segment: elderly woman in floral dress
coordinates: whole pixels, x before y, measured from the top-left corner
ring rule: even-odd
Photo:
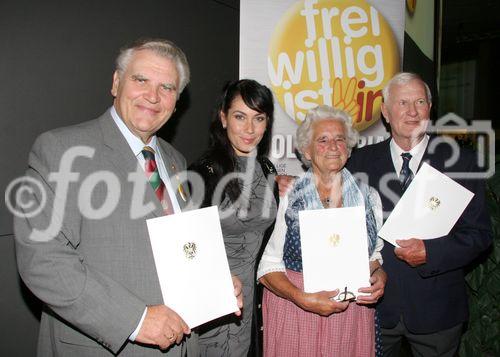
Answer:
[[[311,168],[295,181],[294,185],[280,202],[274,231],[267,245],[258,269],[258,279],[266,288],[263,299],[264,333],[264,356],[375,356],[375,327],[373,306],[383,294],[386,276],[381,267],[382,259],[380,253],[383,243],[377,236],[377,228],[382,220],[381,202],[377,192],[352,176],[344,167],[352,148],[357,142],[358,134],[352,127],[352,120],[346,112],[326,106],[320,106],[309,111],[305,120],[297,131],[297,146],[305,164]],[[363,294],[358,296],[356,301],[335,301],[339,291],[324,291],[306,294],[303,289],[302,263],[298,211],[305,210],[352,206],[365,206],[369,253],[370,279],[371,286],[359,289]],[[331,274],[343,274],[339,270]]]

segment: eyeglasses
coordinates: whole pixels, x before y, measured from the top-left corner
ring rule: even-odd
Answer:
[[[356,300],[356,298],[355,294],[347,290],[347,287],[345,287],[344,291],[339,294],[335,300],[340,302],[344,302],[348,301],[348,302]]]

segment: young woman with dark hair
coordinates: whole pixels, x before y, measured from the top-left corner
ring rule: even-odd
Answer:
[[[245,79],[229,83],[224,90],[210,128],[210,145],[206,153],[189,168],[201,175],[205,183],[205,194],[202,206],[218,205],[226,251],[232,275],[237,275],[243,284],[244,304],[241,318],[229,315],[199,327],[201,356],[246,356],[250,348],[252,332],[252,318],[254,307],[255,274],[256,264],[268,230],[274,222],[277,208],[277,196],[273,178],[276,173],[274,166],[266,157],[270,146],[274,107],[272,93],[268,88],[253,80]]]

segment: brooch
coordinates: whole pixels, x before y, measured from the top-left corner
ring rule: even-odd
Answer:
[[[184,202],[187,202],[187,195],[183,188],[182,184],[179,184],[177,188],[177,190],[180,196]],[[179,175],[174,164],[171,164],[171,170],[175,173],[175,177],[177,181],[180,181]]]
[[[186,193],[183,188],[182,184],[179,184],[178,187],[178,191],[180,195],[184,202],[188,201],[187,200],[187,196]]]

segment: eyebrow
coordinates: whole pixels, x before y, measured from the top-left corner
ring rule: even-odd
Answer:
[[[172,89],[176,90],[177,88],[176,84],[175,83],[171,83],[167,82],[168,83],[162,83],[161,85],[165,87],[170,87]]]
[[[132,73],[131,78],[135,80],[136,79],[140,79],[147,80],[147,78],[141,74],[133,74]]]
[[[134,80],[140,79],[142,80],[149,81],[149,79],[145,76],[141,74],[132,74],[131,77]],[[161,83],[160,85],[165,87],[169,87],[172,89],[176,90],[177,88],[176,84],[174,83],[167,82],[165,83]]]

